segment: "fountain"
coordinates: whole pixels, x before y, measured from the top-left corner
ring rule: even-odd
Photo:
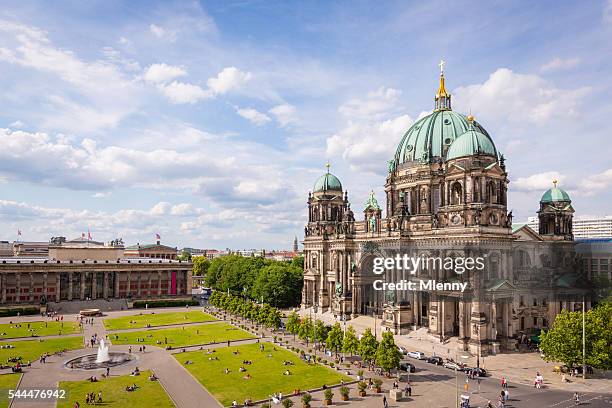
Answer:
[[[119,352],[109,352],[109,347],[102,338],[99,344],[97,354],[90,354],[75,358],[68,361],[64,364],[65,367],[71,369],[81,369],[88,370],[103,369],[124,364],[136,359],[136,356],[127,353]]]
[[[99,345],[97,354],[96,363],[102,363],[106,362],[110,360],[109,353],[109,347],[105,344],[104,339],[101,339]]]

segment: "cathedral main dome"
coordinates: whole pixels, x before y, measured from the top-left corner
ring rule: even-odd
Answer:
[[[341,182],[337,177],[329,172],[329,164],[328,169],[326,173],[320,177],[316,182],[314,186],[313,192],[337,191],[341,192],[343,191]]]
[[[454,156],[453,158],[476,154],[487,154],[497,157],[497,151],[491,138],[487,131],[471,117],[452,111],[451,106],[451,95],[446,91],[444,73],[440,75],[440,87],[435,96],[435,111],[415,122],[402,137],[391,162],[392,169],[404,164],[426,164],[438,161],[444,161],[448,159],[447,155],[452,152]],[[456,147],[451,147],[456,139],[461,139]],[[465,133],[465,137],[459,138]]]

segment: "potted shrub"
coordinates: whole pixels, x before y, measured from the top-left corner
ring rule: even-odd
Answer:
[[[357,375],[359,381],[363,380],[364,370],[360,370],[362,369],[358,370]]]
[[[324,392],[324,399],[325,405],[331,405],[332,403],[333,394],[332,390],[328,388]]]
[[[291,408],[294,404],[292,400],[288,399],[284,399],[283,401],[282,399],[282,406],[285,408]]]
[[[374,379],[373,382],[375,389],[377,393],[381,393],[382,380],[378,379]]]
[[[367,383],[363,381],[360,381],[358,384],[359,396],[361,397],[365,397],[366,395]]]
[[[312,398],[311,394],[307,393],[306,393],[302,395],[301,399],[303,408],[310,408],[310,403],[312,399]]]
[[[349,388],[345,386],[342,386],[339,391],[342,398],[342,401],[348,401],[349,399]]]

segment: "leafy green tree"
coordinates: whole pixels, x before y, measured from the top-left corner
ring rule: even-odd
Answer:
[[[319,346],[325,342],[327,338],[327,336],[328,330],[324,323],[320,320],[316,320],[314,326],[314,331],[313,333],[314,337],[314,341],[316,341],[319,345]]]
[[[383,333],[381,342],[378,345],[376,353],[376,361],[378,365],[379,365],[390,374],[391,370],[395,368],[399,368],[399,365],[402,357],[393,339],[393,335],[389,330]]]
[[[207,273],[208,269],[210,265],[210,261],[204,256],[194,256],[196,257],[192,257],[192,274],[195,276],[205,276]]]
[[[304,268],[304,257],[302,256],[295,256],[291,261],[291,265],[300,269],[301,270],[305,269]]]
[[[185,250],[182,250],[180,254],[177,257],[178,260],[183,261],[190,261],[192,256],[190,255],[192,254]]]
[[[312,322],[310,318],[308,318],[301,321],[300,324],[298,331],[298,336],[301,340],[306,341],[308,347],[309,342],[312,338],[313,326]]]
[[[361,358],[366,363],[371,366],[375,362],[376,354],[378,343],[376,339],[368,327],[363,334],[359,343],[358,351]]]
[[[295,337],[299,330],[300,323],[300,319],[298,314],[294,311],[289,314],[286,325],[286,328],[289,333],[293,334],[295,341]]]
[[[353,327],[349,325],[346,330],[344,335],[342,349],[344,353],[350,353],[351,356],[358,352],[359,344],[359,340]]]
[[[300,299],[303,282],[303,274],[301,269],[285,264],[278,263],[266,266],[260,270],[255,279],[252,294],[257,299],[263,298],[268,303],[276,307],[285,307],[296,306]]]
[[[565,310],[557,315],[551,329],[543,331],[540,336],[541,340],[540,347],[546,361],[559,361],[571,368],[583,364],[583,356],[582,327],[583,323],[582,312],[570,312]],[[593,367],[607,370],[612,369],[612,303],[603,303],[585,314],[585,363]]]
[[[326,347],[330,350],[334,350],[337,358],[338,352],[342,346],[343,336],[343,332],[341,327],[339,323],[335,323],[332,327],[327,336],[326,343]]]
[[[275,330],[278,330],[281,324],[281,314],[279,310],[275,308],[272,308],[268,313],[268,314],[265,321],[266,326]]]

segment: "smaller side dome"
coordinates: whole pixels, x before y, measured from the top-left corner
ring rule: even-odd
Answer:
[[[446,155],[446,160],[475,155],[489,155],[497,158],[497,151],[491,139],[486,135],[471,126],[470,129],[463,133],[455,140],[451,144]]]
[[[343,190],[342,185],[339,179],[334,175],[329,172],[330,163],[326,163],[327,170],[326,174],[322,175],[316,182],[314,186],[313,192],[315,193],[319,192],[334,191],[342,192]]]
[[[560,188],[557,187],[557,180],[553,180],[554,187],[547,190],[542,196],[540,203],[566,202],[571,203],[571,199],[568,193]]]

